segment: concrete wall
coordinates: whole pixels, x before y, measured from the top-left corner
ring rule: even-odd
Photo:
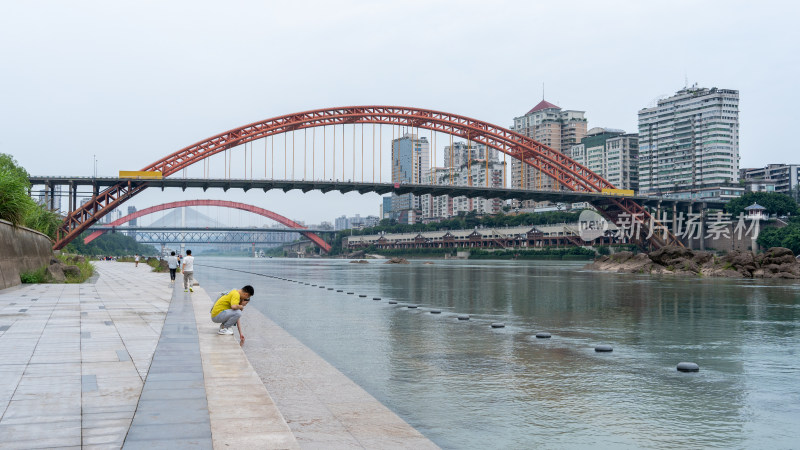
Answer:
[[[47,236],[36,231],[21,227],[13,227],[9,222],[0,220],[0,290],[20,284],[20,273],[37,269],[48,264],[53,255],[52,247],[53,243]]]

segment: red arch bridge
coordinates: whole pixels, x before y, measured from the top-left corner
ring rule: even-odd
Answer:
[[[88,244],[107,231],[123,230],[118,227],[140,217],[162,211],[177,208],[195,206],[212,206],[236,209],[250,212],[268,218],[284,225],[306,237],[326,252],[330,252],[331,246],[318,235],[305,227],[281,215],[259,207],[237,202],[221,200],[184,200],[157,205],[137,211],[113,221],[106,226],[99,227],[84,239],[84,243]],[[212,231],[206,230],[183,230],[179,232],[167,230],[158,230],[162,233],[173,233],[174,237],[169,234],[161,234],[162,239],[185,239],[183,240],[161,240],[154,243],[179,242],[186,242],[187,235],[196,242],[206,242],[199,239],[210,239]],[[141,228],[128,227],[124,230],[138,233],[140,232],[155,233],[155,230],[145,230]],[[240,230],[236,231],[242,239],[246,236],[253,236],[253,231],[245,232]],[[266,232],[275,230],[260,230],[262,235]],[[240,242],[260,242],[259,240],[252,240]],[[225,239],[215,236],[216,239]]]
[[[631,237],[631,241],[645,247],[657,248],[680,243],[670,231],[647,233],[650,228],[664,230],[669,229],[644,205],[678,207],[679,200],[661,198],[600,195],[601,191],[615,186],[563,154],[530,138],[496,125],[464,116],[426,109],[391,106],[353,106],[306,111],[271,118],[232,129],[183,148],[143,167],[142,171],[159,171],[165,179],[153,181],[130,179],[92,179],[82,183],[80,178],[58,177],[31,177],[32,183],[43,183],[52,194],[55,184],[69,185],[70,210],[58,232],[54,249],[60,249],[90,227],[99,219],[148,187],[214,188],[272,189],[291,190],[348,191],[422,195],[426,194],[525,200],[588,201],[608,220],[615,223],[623,216],[638,224],[643,233]],[[433,143],[431,160],[414,163],[427,166],[434,183],[418,178],[403,178],[401,182],[388,182],[402,177],[396,167],[391,167],[391,150],[395,145],[395,137],[408,139],[412,148]],[[454,137],[467,141],[467,167],[474,161],[487,164],[485,180],[469,178],[465,184],[454,179],[452,166]],[[503,157],[502,172],[503,188],[492,188],[489,181],[489,150]],[[450,169],[437,168],[437,139],[450,140]],[[535,190],[526,169],[533,169],[557,184],[557,190]],[[523,162],[511,174],[512,179],[518,175],[520,189],[506,189],[507,159]],[[92,184],[92,195],[88,201],[78,207],[76,193],[79,184]],[[260,152],[253,149],[256,141],[264,143],[264,177],[260,178],[261,165],[253,163]],[[234,149],[242,149],[244,164],[234,169]],[[186,177],[187,170],[201,170],[202,177]],[[243,176],[235,178],[232,173],[240,167],[244,169]],[[211,173],[223,172],[223,178],[212,178]],[[382,144],[390,135],[392,146]],[[482,148],[486,157],[481,160],[478,153]],[[394,174],[384,181],[384,173]],[[446,152],[441,159],[448,161]],[[274,136],[279,136],[277,147]],[[429,134],[422,138],[421,131]]]

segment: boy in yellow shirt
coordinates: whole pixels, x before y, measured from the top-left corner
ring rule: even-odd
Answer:
[[[232,328],[235,324],[239,330],[241,346],[245,340],[240,322],[240,318],[243,312],[244,307],[248,304],[251,297],[254,293],[253,287],[249,285],[245,285],[242,289],[232,290],[227,294],[222,296],[216,301],[211,310],[211,314],[212,322],[221,324],[218,334],[223,335],[230,335],[234,334]]]

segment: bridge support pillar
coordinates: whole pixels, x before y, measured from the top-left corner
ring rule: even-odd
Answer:
[[[705,202],[700,204],[700,210],[700,250],[705,252],[705,225],[706,213],[707,207]]]
[[[687,248],[691,250],[693,250],[693,236],[688,234],[687,239]],[[693,213],[693,205],[690,203],[688,207],[688,217],[691,217]]]

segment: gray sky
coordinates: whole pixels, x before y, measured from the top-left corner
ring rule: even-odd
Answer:
[[[119,170],[136,170],[187,145],[235,127],[282,114],[325,107],[366,104],[386,104],[439,109],[506,126],[541,100],[543,82],[548,100],[566,109],[585,110],[590,127],[605,126],[636,132],[638,110],[683,87],[685,78],[702,86],[740,90],[741,167],[800,162],[795,135],[798,96],[800,33],[796,22],[800,9],[797,2],[690,1],[546,1],[324,1],[316,2],[100,1],[0,2],[0,152],[11,154],[34,175],[92,175],[94,153],[98,157],[99,175],[112,176]],[[331,219],[342,214],[378,214],[377,195],[262,192],[152,191],[136,197],[128,203],[140,207],[186,198],[222,198],[255,204],[308,223]],[[255,146],[256,162],[263,165],[263,143]],[[203,175],[200,167],[189,176]]]

